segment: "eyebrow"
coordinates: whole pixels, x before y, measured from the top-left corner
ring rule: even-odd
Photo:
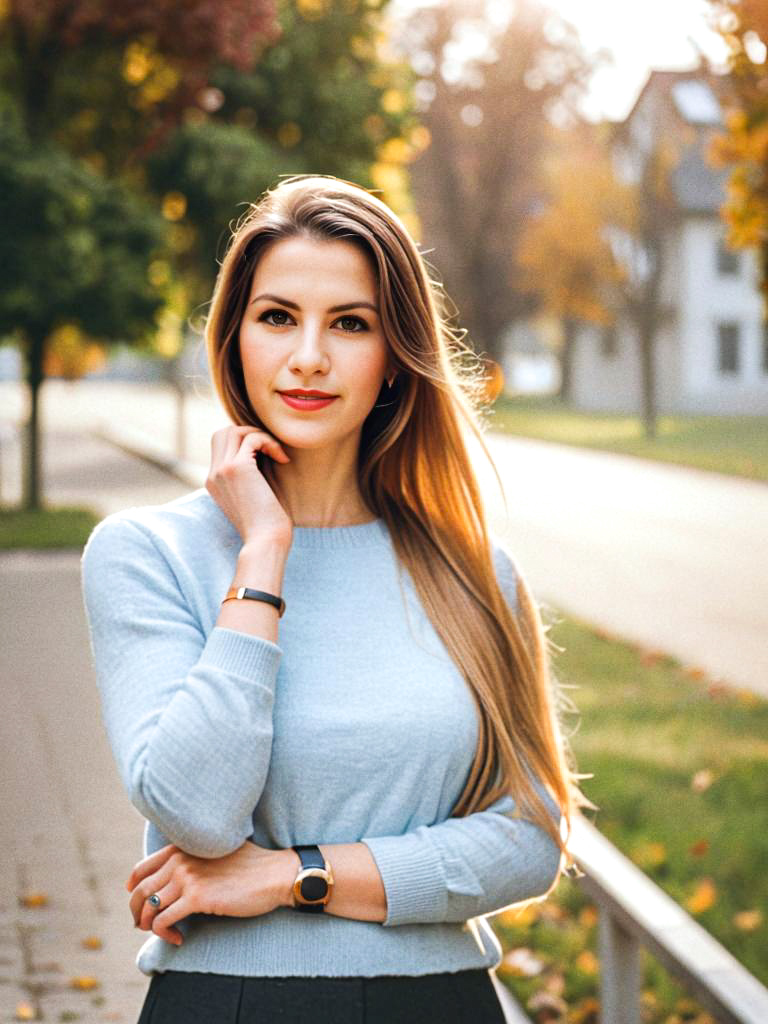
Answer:
[[[365,307],[370,309],[378,315],[379,311],[376,306],[366,301],[359,301],[330,307],[326,312],[339,312],[347,310]],[[272,301],[296,310],[300,310],[300,306],[292,301],[285,299],[273,294],[266,293],[255,297],[250,304],[252,304],[261,299]]]

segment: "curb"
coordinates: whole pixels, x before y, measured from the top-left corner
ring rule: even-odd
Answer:
[[[176,458],[141,431],[125,427],[119,430],[112,427],[101,426],[95,433],[98,438],[114,445],[129,454],[139,458],[174,477],[186,485],[196,489],[204,486],[207,475],[207,469],[198,464]]]

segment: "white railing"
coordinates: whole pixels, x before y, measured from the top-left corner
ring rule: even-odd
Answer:
[[[768,1024],[768,989],[682,908],[628,859],[583,816],[577,814],[570,847],[574,858],[584,875],[577,882],[596,904],[599,915],[598,930],[601,1024],[640,1024],[641,950],[647,948],[703,1007],[721,1024]],[[526,1019],[518,1004],[504,1000],[503,1005],[509,1024],[517,1024]]]

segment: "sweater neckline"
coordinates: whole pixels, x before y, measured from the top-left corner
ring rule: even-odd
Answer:
[[[388,533],[383,517],[378,517],[373,520],[358,524],[324,527],[293,526],[292,546],[303,548],[352,548],[374,545],[388,538]]]

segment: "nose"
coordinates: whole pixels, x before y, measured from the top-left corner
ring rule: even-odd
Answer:
[[[328,357],[322,325],[306,320],[294,334],[296,342],[289,359],[289,368],[298,375],[309,377],[317,371],[327,373],[329,366]]]

